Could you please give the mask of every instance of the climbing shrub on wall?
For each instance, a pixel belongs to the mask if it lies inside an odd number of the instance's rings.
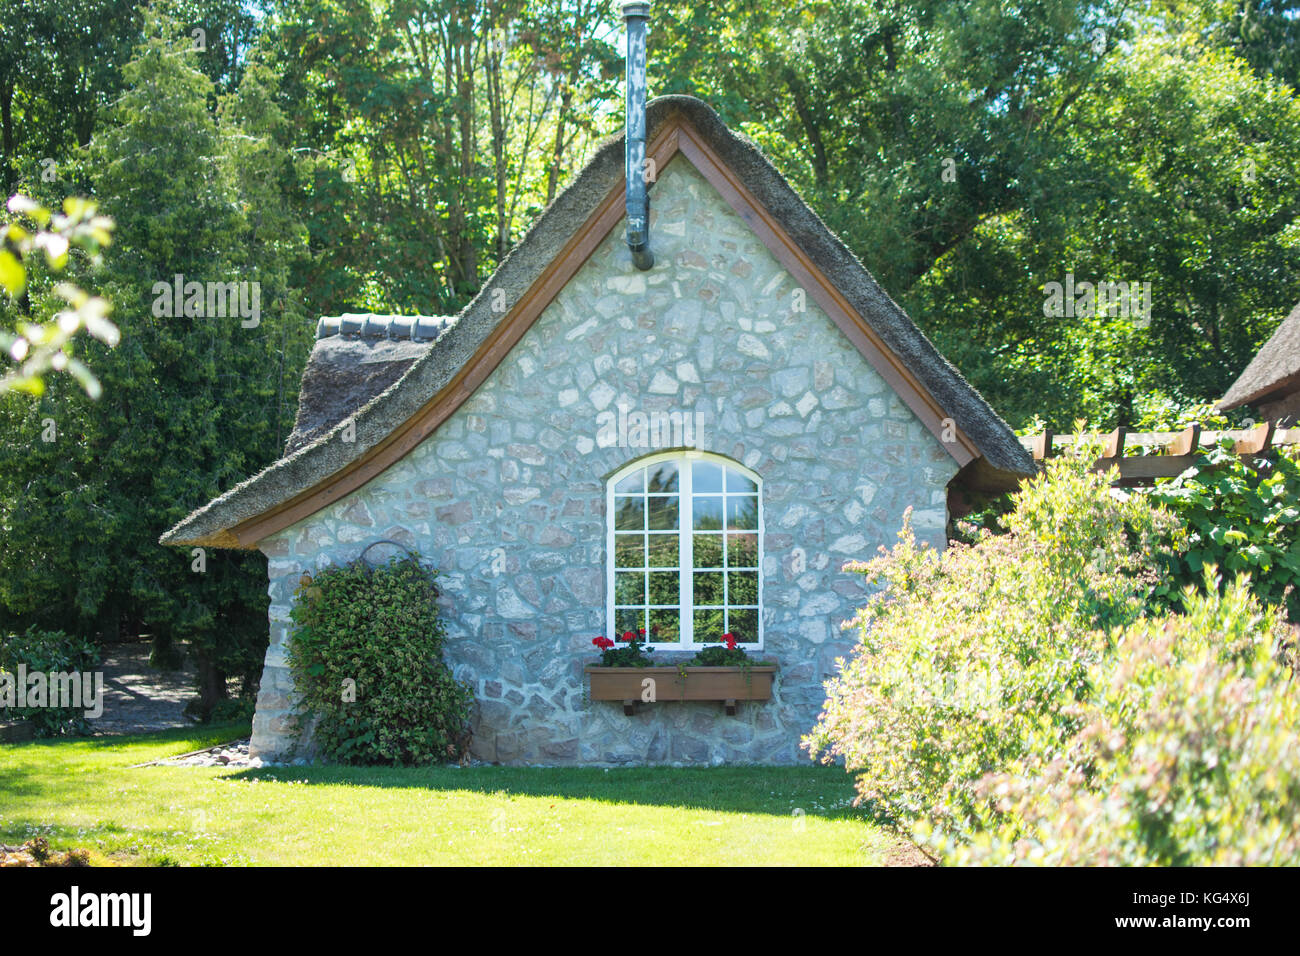
[[[312,736],[324,757],[344,763],[406,765],[458,760],[468,750],[471,689],[455,679],[443,658],[444,628],[438,609],[437,571],[423,567],[416,558],[399,558],[374,569],[362,561],[321,571],[314,580],[305,576],[291,615],[295,626],[290,645],[290,660],[304,715],[318,718]]]

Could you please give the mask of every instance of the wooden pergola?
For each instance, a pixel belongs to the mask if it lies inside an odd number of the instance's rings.
[[[1131,432],[1121,427],[1103,435],[1091,434],[1082,436],[1085,441],[1101,441],[1102,453],[1093,464],[1094,470],[1101,471],[1114,467],[1120,469],[1117,484],[1129,486],[1154,484],[1156,478],[1174,478],[1196,462],[1201,446],[1214,446],[1225,438],[1233,442],[1233,451],[1244,458],[1262,456],[1275,446],[1300,444],[1300,428],[1278,429],[1273,422],[1265,422],[1248,429],[1203,431],[1199,426],[1192,426],[1180,432]],[[1056,446],[1069,447],[1077,441],[1074,435],[1056,435],[1048,430],[1036,435],[1021,437],[1021,442],[1038,462],[1050,457],[1056,450]]]
[[[1156,479],[1176,477],[1196,462],[1202,448],[1216,445],[1225,438],[1231,441],[1235,453],[1248,459],[1262,456],[1277,446],[1300,444],[1300,428],[1279,428],[1271,421],[1247,429],[1225,430],[1202,430],[1200,426],[1193,426],[1179,432],[1131,432],[1124,428],[1117,428],[1108,433],[1086,433],[1080,436],[1056,434],[1050,430],[1019,438],[1021,443],[1039,463],[1080,441],[1101,444],[1102,452],[1092,466],[1100,472],[1116,466],[1119,473],[1116,485],[1129,487],[1154,485]],[[1015,491],[1021,482],[1017,476],[982,466],[981,460],[954,482],[954,492],[964,488],[977,492],[994,493]]]

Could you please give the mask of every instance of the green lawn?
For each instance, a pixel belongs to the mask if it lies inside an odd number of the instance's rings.
[[[200,748],[247,734],[247,724],[134,736],[0,745],[0,843],[16,844],[43,833],[56,850],[85,847],[117,863],[248,865],[375,864],[856,865],[881,863],[896,841],[848,806],[854,793],[848,775],[829,767],[580,769],[513,768],[361,769],[334,767],[296,767],[247,770],[188,767],[130,767],[134,764]]]

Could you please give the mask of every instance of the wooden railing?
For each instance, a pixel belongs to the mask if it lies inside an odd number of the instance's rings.
[[[1248,429],[1216,431],[1193,426],[1181,432],[1129,432],[1121,427],[1103,435],[1091,434],[1083,436],[1088,441],[1100,441],[1104,450],[1093,466],[1095,470],[1104,470],[1114,466],[1119,468],[1119,485],[1152,484],[1157,478],[1174,477],[1196,462],[1199,447],[1216,445],[1223,437],[1232,440],[1234,452],[1244,456],[1259,456],[1275,446],[1300,444],[1300,428],[1279,429],[1272,423],[1266,422]],[[1059,448],[1071,446],[1077,439],[1072,435],[1056,435],[1049,430],[1019,439],[1037,462],[1049,457]]]

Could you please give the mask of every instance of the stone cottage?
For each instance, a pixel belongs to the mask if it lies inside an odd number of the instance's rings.
[[[943,548],[953,482],[1030,474],[1034,465],[1012,433],[749,141],[729,130],[709,107],[692,97],[654,99],[643,116],[649,197],[648,254],[627,244],[619,228],[629,206],[623,136],[610,140],[552,204],[461,313],[447,317],[350,315],[322,319],[303,382],[297,424],[280,461],[194,512],[161,539],[166,545],[261,549],[269,565],[270,634],[251,747],[265,759],[290,757],[293,687],[285,659],[292,595],[303,572],[353,560],[374,541],[396,540],[442,570],[450,665],[477,696],[472,754],[488,762],[556,764],[795,762],[823,701],[823,685],[854,641],[840,626],[864,600],[864,582],[840,567],[894,542],[907,508],[920,537]],[[681,659],[727,632],[778,667],[771,700],[741,704],[733,717],[716,703],[660,701],[627,715],[617,702],[591,701],[583,667],[596,661],[592,638],[647,627],[659,658]]]

